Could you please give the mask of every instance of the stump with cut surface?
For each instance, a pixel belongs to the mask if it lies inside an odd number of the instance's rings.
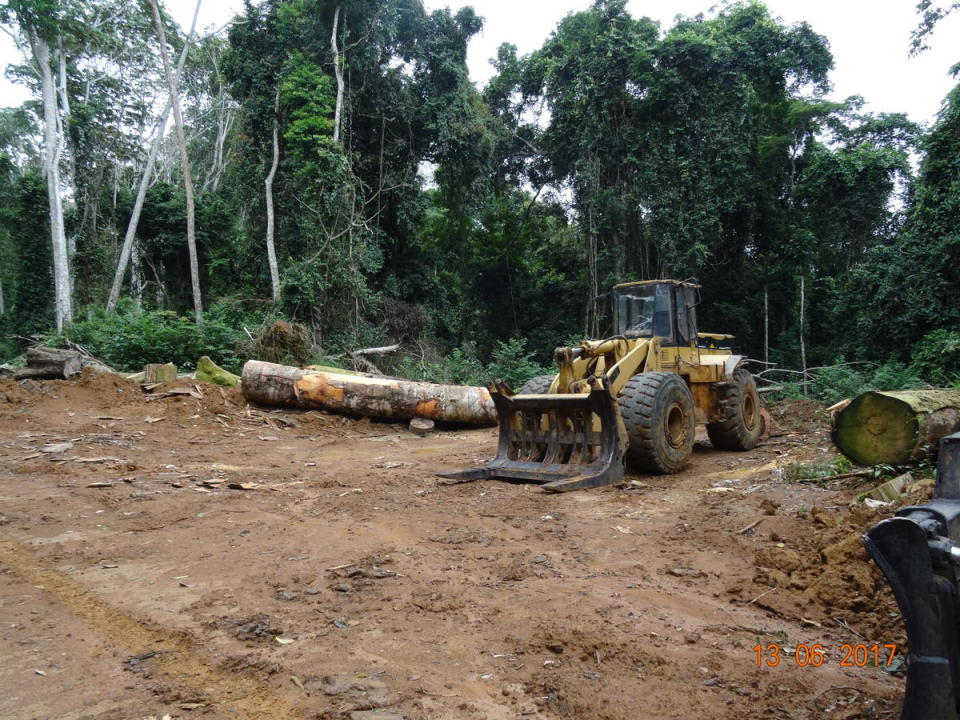
[[[411,432],[416,435],[421,436],[429,435],[435,428],[435,424],[432,419],[416,417],[411,419],[408,427]]]
[[[960,429],[960,391],[945,389],[932,389],[885,392],[867,392],[857,397],[835,416],[832,437],[834,444],[851,460],[861,465],[901,465],[936,453],[940,438]]]
[[[144,367],[142,384],[149,384],[169,382],[176,380],[178,369],[176,365],[172,363],[164,364],[148,364]]]

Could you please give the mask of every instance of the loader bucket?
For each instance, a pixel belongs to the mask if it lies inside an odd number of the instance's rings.
[[[561,492],[602,486],[619,482],[623,479],[625,436],[617,402],[604,387],[597,387],[587,393],[514,395],[504,383],[498,381],[489,388],[498,413],[499,437],[497,453],[494,459],[484,465],[460,471],[439,473],[454,482],[498,478],[540,483],[547,492]],[[595,430],[595,419],[599,420],[600,431]]]

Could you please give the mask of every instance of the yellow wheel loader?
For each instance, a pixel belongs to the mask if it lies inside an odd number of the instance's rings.
[[[704,423],[714,447],[732,450],[749,450],[756,446],[761,430],[760,405],[754,379],[744,366],[744,358],[721,346],[733,339],[730,335],[696,332],[697,285],[673,280],[622,283],[612,289],[615,335],[603,340],[586,340],[576,346],[556,349],[557,374],[530,379],[516,394],[500,379],[488,385],[500,419],[497,456],[483,466],[442,474],[453,483],[494,477],[541,483],[546,491],[561,492],[621,482],[626,461],[638,473],[676,473],[687,464],[693,449],[696,423]]]

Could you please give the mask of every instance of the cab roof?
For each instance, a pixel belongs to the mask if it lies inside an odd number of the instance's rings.
[[[614,285],[614,289],[655,284],[669,284],[697,288],[702,287],[698,284],[699,283],[666,279],[660,280],[651,280],[627,282],[621,283]]]

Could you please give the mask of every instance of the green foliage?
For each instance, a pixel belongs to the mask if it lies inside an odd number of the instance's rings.
[[[946,329],[938,329],[927,334],[913,347],[911,369],[935,386],[948,386],[960,380],[960,332]]]
[[[839,362],[835,365],[810,370],[812,381],[805,386],[798,380],[788,379],[778,384],[782,389],[766,396],[769,400],[810,398],[828,404],[832,404],[847,398],[851,398],[868,391],[887,391],[920,388],[926,386],[916,367],[897,362],[888,362],[879,366],[869,362],[855,363]],[[800,377],[791,374],[789,378]]]
[[[796,462],[785,465],[782,470],[783,482],[794,483],[820,484],[825,478],[849,472],[853,468],[853,464],[845,457],[841,455],[832,459],[814,463],[802,463]]]
[[[517,389],[528,380],[539,375],[549,374],[553,372],[533,360],[533,353],[526,351],[524,339],[512,338],[504,342],[499,343],[492,353],[492,358],[486,369],[487,374],[490,379],[502,379],[513,388]]]
[[[47,337],[47,344],[56,346],[66,339],[82,345],[92,354],[104,362],[120,370],[131,372],[142,370],[145,364],[173,362],[183,371],[192,370],[200,356],[208,355],[223,367],[236,371],[242,361],[235,355],[235,346],[241,335],[236,330],[210,318],[199,326],[192,319],[167,311],[137,312],[127,306],[117,314],[109,317],[98,311],[90,319],[72,323],[62,336],[52,335]]]
[[[28,171],[13,180],[10,190],[10,204],[0,208],[0,221],[9,231],[5,255],[17,272],[13,283],[4,282],[5,299],[9,315],[5,320],[5,329],[11,333],[23,336],[45,331],[54,324],[53,311],[53,281],[46,184],[38,172]]]
[[[309,173],[314,168],[315,156],[331,152],[332,117],[334,104],[330,79],[318,65],[311,63],[298,52],[288,62],[284,78],[280,87],[280,99],[289,110],[288,125],[284,135],[292,150],[304,165],[303,170]]]
[[[487,382],[500,378],[515,389],[531,378],[540,375],[549,374],[553,371],[538,364],[533,358],[533,354],[525,349],[525,340],[514,338],[496,344],[489,362],[483,363],[478,357],[475,344],[468,343],[433,361],[425,360],[417,361],[409,356],[403,359],[396,370],[398,375],[412,379],[449,384],[460,384],[478,386],[485,386]]]

